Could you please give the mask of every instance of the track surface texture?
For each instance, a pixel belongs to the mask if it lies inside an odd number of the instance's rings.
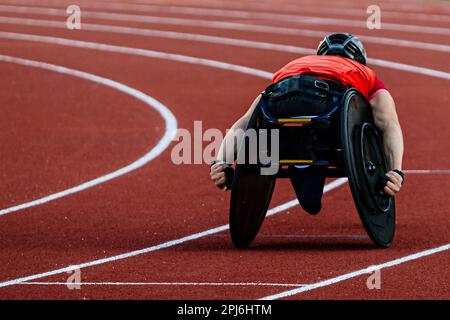
[[[368,30],[366,9],[372,1],[332,1],[292,0],[270,1],[179,0],[77,1],[81,9],[81,30],[66,29],[67,1],[0,0],[0,98],[1,114],[0,155],[0,299],[450,299],[450,114],[450,3],[446,1],[380,1],[382,29]],[[314,52],[320,38],[332,31],[347,31],[361,36],[371,59],[367,64],[379,74],[395,98],[405,138],[404,168],[408,171],[405,186],[397,198],[397,233],[391,249],[376,249],[366,235],[358,216],[346,181],[329,179],[321,213],[311,217],[294,202],[295,196],[287,181],[278,181],[268,216],[251,248],[239,251],[232,246],[227,227],[229,194],[219,191],[209,180],[209,164],[176,165],[171,161],[172,139],[177,127],[194,131],[194,121],[202,121],[203,129],[218,128],[224,133],[269,82],[271,74],[292,59]],[[366,268],[376,265],[380,267],[381,289],[368,289],[366,282],[371,273]],[[70,290],[65,284],[79,265],[81,288]]]

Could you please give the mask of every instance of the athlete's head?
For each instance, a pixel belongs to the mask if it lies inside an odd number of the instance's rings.
[[[350,34],[346,33],[332,33],[332,34],[325,36],[323,40],[320,43],[317,50],[317,55],[335,55],[344,57],[352,59],[366,65],[367,56],[366,51],[361,41],[356,37]]]

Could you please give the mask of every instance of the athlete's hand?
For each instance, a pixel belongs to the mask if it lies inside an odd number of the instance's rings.
[[[402,186],[403,180],[402,176],[396,172],[391,170],[387,174],[386,172],[386,176],[389,180],[383,189],[384,192],[390,196],[394,196],[399,192],[400,192]]]
[[[225,173],[224,171],[227,166],[228,165],[222,162],[218,162],[211,166],[210,171],[210,175],[211,179],[215,184],[216,186],[220,188],[225,184],[226,180]]]

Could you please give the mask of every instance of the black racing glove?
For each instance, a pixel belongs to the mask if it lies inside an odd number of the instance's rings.
[[[384,190],[383,190],[389,180],[389,178],[385,175],[379,177],[376,183],[375,188],[376,193],[381,196],[387,196],[384,192]],[[400,170],[396,169],[395,170],[391,170],[393,171],[400,175],[402,178],[402,184],[403,186],[404,178],[404,172]]]
[[[404,174],[405,176],[404,172],[398,169],[393,169],[395,170],[391,170],[393,171],[400,175],[402,179],[402,186],[404,182]]]
[[[232,165],[225,164],[228,166],[224,169],[225,177],[225,183],[217,186],[220,189],[225,190],[223,191],[230,190],[231,190],[233,180],[234,176],[234,169],[230,166]],[[215,160],[213,160],[211,164],[211,166],[221,161]]]

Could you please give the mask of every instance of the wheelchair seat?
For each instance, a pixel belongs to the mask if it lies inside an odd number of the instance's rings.
[[[263,93],[258,107],[260,114],[259,128],[264,129],[279,129],[280,157],[280,164],[279,177],[289,177],[288,165],[318,165],[326,167],[326,177],[339,177],[344,175],[339,158],[339,115],[343,97],[349,88],[336,81],[328,80],[306,75],[289,77],[269,86]]]
[[[267,102],[266,114],[280,119],[285,118],[316,117],[327,113],[333,105],[339,103],[342,97],[348,88],[337,81],[322,79],[314,76],[304,75],[298,75],[285,78],[276,83],[269,86],[263,91],[262,96]]]

